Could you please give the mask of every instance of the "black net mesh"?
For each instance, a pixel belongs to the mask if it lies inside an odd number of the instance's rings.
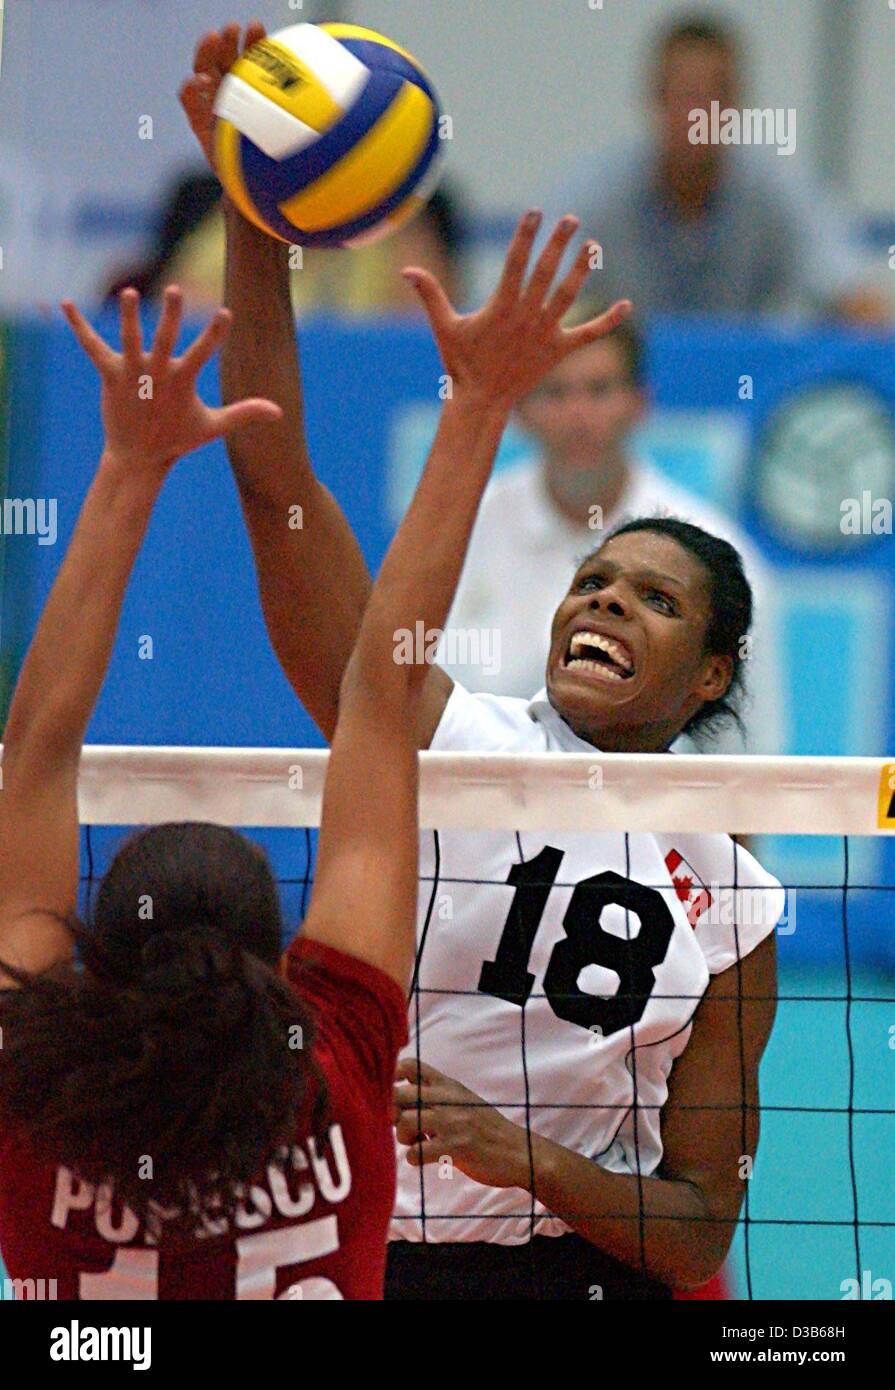
[[[890,1180],[895,1147],[895,941],[888,893],[893,886],[886,855],[865,855],[869,837],[825,837],[815,881],[786,882],[788,910],[777,934],[779,972],[776,1021],[761,1067],[760,1146],[725,1274],[727,1296],[746,1299],[828,1299],[885,1297],[895,1278],[895,1187]],[[300,926],[313,884],[315,831],[251,828],[245,832],[267,852],[279,882],[290,937]],[[428,995],[445,993],[426,976],[425,961],[433,932],[444,929],[437,916],[438,896],[452,887],[442,870],[438,832],[430,835],[432,873],[423,875],[417,962],[410,990],[411,1054],[421,1055],[419,1028]],[[537,1132],[540,1104],[531,1097],[528,1066],[533,1042],[527,1027],[531,1003],[541,997],[536,986],[519,1003],[517,1095],[501,1109],[526,1131],[532,1166],[531,1135]],[[83,827],[82,911],[88,919],[97,884],[127,828]],[[792,849],[795,837],[764,837],[758,850],[761,861],[780,876],[777,861],[794,862],[777,848]],[[638,1096],[637,1053],[632,1049],[633,1114],[629,1122],[636,1152],[644,1116]],[[532,1297],[543,1296],[545,1269],[532,1254],[529,1272]],[[648,1216],[642,1199],[643,1177],[637,1220],[642,1257],[646,1258]],[[432,1241],[432,1220],[421,1184],[419,1212],[424,1241]],[[535,1202],[523,1192],[515,1214],[535,1228]],[[530,876],[531,887],[562,887],[561,878]],[[694,1107],[694,1125],[711,1124],[711,1106]],[[574,1108],[559,1096],[548,1105],[551,1110]],[[856,876],[855,865],[873,863],[873,874]],[[746,1104],[738,1105],[745,1151]],[[522,841],[517,835],[518,863],[524,862]],[[458,994],[479,992],[474,981]],[[489,1079],[483,1076],[480,1088],[487,1096]]]

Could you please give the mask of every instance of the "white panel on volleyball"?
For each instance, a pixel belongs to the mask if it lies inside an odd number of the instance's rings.
[[[280,160],[298,153],[319,139],[321,133],[285,110],[232,72],[223,79],[215,103],[215,114],[230,122],[270,158]],[[368,81],[369,69],[335,39],[310,24],[299,24],[277,34],[277,45],[288,48],[312,73],[321,86],[344,112],[349,110]]]
[[[320,138],[320,133],[266,97],[240,78],[228,74],[221,83],[214,105],[214,114],[230,122],[272,160],[283,160],[291,154],[296,154]]]
[[[319,139],[320,133],[266,98],[263,94],[238,77],[229,73],[222,81],[215,103],[215,115],[231,123],[270,158],[279,160],[299,152]]]
[[[335,38],[314,24],[302,23],[278,31],[276,37],[279,44],[290,49],[300,61],[312,71],[320,84],[343,110],[350,109],[368,79],[370,69]]]

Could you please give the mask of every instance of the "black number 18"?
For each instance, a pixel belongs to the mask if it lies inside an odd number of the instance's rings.
[[[655,981],[655,968],[665,959],[674,928],[672,913],[660,892],[607,870],[577,883],[562,922],[567,936],[554,946],[544,977],[544,991],[554,1013],[560,1018],[588,1029],[599,1027],[604,1037],[635,1024],[642,1017]],[[478,991],[521,1006],[530,998],[535,976],[527,969],[535,937],[564,853],[547,845],[535,859],[512,866],[507,881],[515,890],[494,961],[483,962]],[[592,963],[616,972],[620,982],[615,996],[601,998],[581,990],[577,983],[581,970]],[[603,909],[613,903],[636,915],[641,925],[637,935],[624,939],[605,930],[600,921]]]

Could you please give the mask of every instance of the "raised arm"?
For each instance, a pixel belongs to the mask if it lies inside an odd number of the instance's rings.
[[[428,743],[451,687],[450,679],[402,642],[404,634],[442,629],[454,597],[475,517],[511,407],[570,351],[609,332],[629,310],[624,302],[585,326],[566,333],[559,323],[588,275],[590,246],[583,247],[567,277],[553,290],[554,271],[578,224],[572,217],[559,224],[525,285],[528,260],[540,217],[532,212],[520,221],[497,291],[482,311],[465,317],[454,312],[434,276],[413,267],[404,272],[420,294],[453,387],[418,488],[388,552],[365,611],[358,641],[342,682],[339,715],[327,779],[315,890],[304,934],[350,952],[381,968],[406,987],[414,953],[418,863],[417,746]]]
[[[338,712],[340,687],[370,591],[369,577],[359,547],[341,510],[329,491],[314,477],[305,442],[299,361],[289,289],[288,248],[249,224],[225,199],[227,234],[226,299],[234,314],[233,332],[221,363],[224,400],[261,390],[283,406],[282,422],[252,427],[234,433],[227,443],[253,548],[263,611],[271,641],[289,682],[326,737],[332,739]],[[472,454],[489,456],[495,411],[518,397],[518,382],[547,372],[546,357],[532,357],[533,342],[517,338],[531,330],[531,323],[500,321],[518,265],[508,262],[500,288],[479,313],[460,318],[444,303],[437,320],[433,316],[439,291],[425,272],[419,272],[418,287],[433,324],[445,371],[452,377],[453,400],[443,413],[433,450],[446,459],[448,470],[473,466]],[[230,23],[220,32],[206,33],[196,49],[193,74],[181,88],[181,102],[207,158],[214,165],[214,102],[220,83],[240,50],[240,26]],[[418,732],[421,747],[428,746],[451,688],[450,678],[433,668],[419,707]],[[553,250],[523,295],[520,288],[528,251],[515,284],[518,305],[530,311],[539,310],[558,267]],[[557,303],[567,309],[588,270],[587,255],[575,263],[577,278],[557,290]],[[618,318],[606,315],[579,340],[563,335],[562,353],[611,330]],[[501,343],[503,380],[494,375],[494,330],[505,328],[518,336]],[[263,26],[252,23],[245,32],[243,48],[264,36]],[[290,528],[290,508],[302,506],[302,528]],[[560,253],[566,249],[577,223],[568,218]],[[560,331],[555,323],[551,350],[560,346]],[[510,257],[523,254],[516,242]]]
[[[225,197],[226,243],[225,301],[233,313],[233,327],[221,360],[222,399],[232,402],[250,394],[267,396],[283,407],[280,420],[256,422],[231,434],[227,446],[254,555],[261,605],[270,639],[287,679],[327,739],[332,739],[336,721],[340,682],[352,650],[372,583],[363,556],[343,512],[327,488],[315,478],[306,446],[300,365],[289,283],[289,248],[250,224]],[[213,167],[213,104],[220,82],[239,54],[239,25],[230,23],[224,30],[204,35],[196,50],[193,74],[181,88],[181,101],[200,144]],[[265,36],[264,27],[258,23],[247,26],[243,48]],[[293,523],[300,506],[301,528]]]
[[[230,316],[222,309],[180,359],[172,357],[180,320],[180,292],[169,289],[151,352],[143,352],[137,291],[125,290],[121,297],[121,354],[108,347],[70,303],[63,306],[76,337],[101,374],[105,443],[98,470],[88,492],[71,543],[50,594],[19,677],[5,729],[0,804],[0,961],[28,973],[46,969],[71,955],[71,938],[63,922],[76,908],[78,864],[77,772],[84,735],[107,671],[127,584],[164,478],[178,457],[243,422],[277,416],[279,408],[266,401],[248,401],[222,409],[208,409],[195,394],[195,377],[224,336]],[[15,983],[0,969],[0,984]]]

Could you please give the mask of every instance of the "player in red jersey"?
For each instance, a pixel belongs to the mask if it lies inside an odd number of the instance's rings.
[[[399,632],[443,627],[503,424],[500,410],[486,429],[449,404],[417,493],[383,564],[342,682],[326,788],[315,885],[303,932],[277,972],[281,923],[275,883],[262,854],[234,831],[207,824],[168,824],[139,832],[121,847],[101,885],[90,931],[75,920],[78,873],[77,771],[83,738],[109,662],[127,583],[163,480],[177,458],[229,430],[278,420],[280,408],[257,397],[212,411],[195,395],[195,375],[225,334],[228,315],[222,310],[181,358],[172,357],[180,322],[180,293],[169,288],[151,352],[143,351],[136,291],[122,293],[122,353],[112,352],[69,303],[64,308],[77,338],[100,372],[106,441],[100,464],[20,676],[5,733],[0,825],[0,1249],[14,1280],[55,1282],[59,1298],[381,1298],[386,1234],[396,1189],[391,1090],[397,1054],[406,1038],[405,993],[414,952],[417,887],[417,718],[430,666],[400,661]],[[589,272],[588,246],[554,292],[551,283],[576,223],[559,224],[525,289],[522,282],[539,219],[531,214],[520,223],[489,318],[471,327],[454,370],[487,362],[499,380],[535,382],[571,350],[610,331],[624,308],[567,333],[559,322]],[[454,314],[432,276],[411,271],[437,318]]]

